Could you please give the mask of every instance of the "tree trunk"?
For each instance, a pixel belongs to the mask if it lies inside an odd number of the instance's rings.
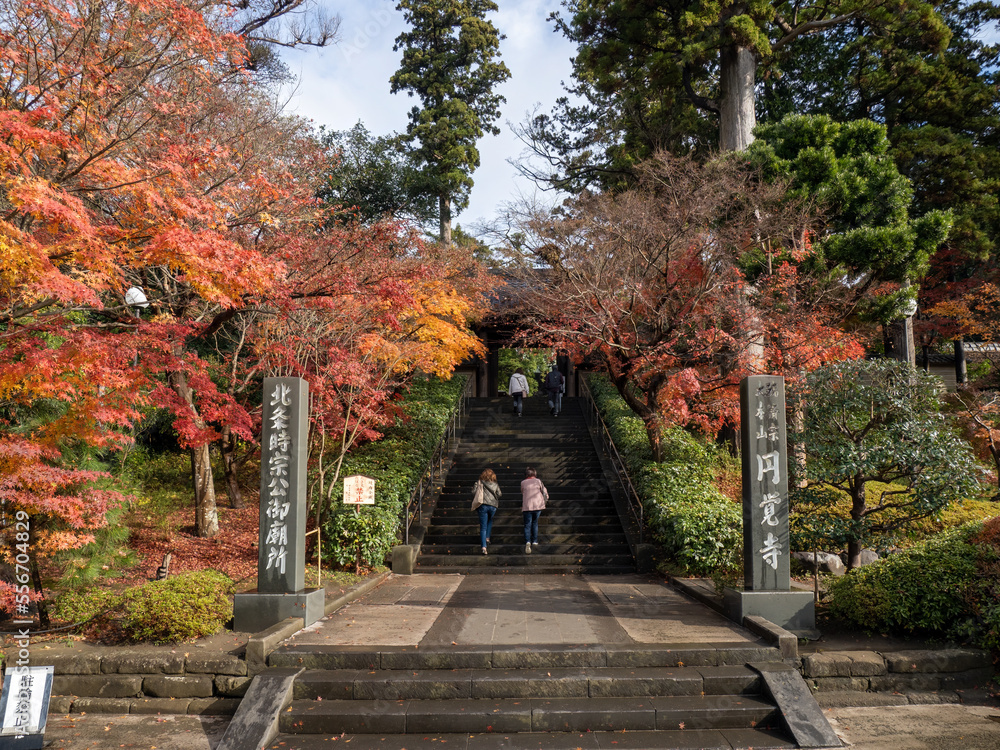
[[[214,479],[210,459],[209,444],[190,448],[195,499],[195,524],[197,536],[203,538],[215,537],[219,531],[217,505],[214,487]],[[181,372],[173,372],[168,379],[171,387],[188,405],[194,415],[195,425],[200,429],[205,428],[205,423],[198,413],[194,402],[193,393],[189,385],[185,374]]]
[[[445,195],[439,196],[440,222],[440,241],[444,246],[449,247],[452,245],[452,228],[451,201],[449,196]]]
[[[959,338],[954,341],[954,353],[956,381],[959,384],[964,384],[968,382],[967,367],[964,344],[964,340]]]
[[[794,447],[793,464],[796,477],[796,485],[800,488],[808,488],[807,467],[807,455],[804,437],[806,415],[805,411],[806,407],[801,400],[797,400],[794,404],[792,411],[792,422],[793,430],[800,438]]]
[[[756,56],[750,49],[733,44],[722,48],[720,58],[720,118],[719,143],[721,151],[744,151],[753,141],[752,131],[756,124],[755,111],[755,81],[757,62]]]
[[[243,509],[245,505],[237,476],[238,464],[236,460],[236,439],[228,425],[223,430],[222,438],[220,443],[227,491],[231,509]]]
[[[219,532],[217,502],[214,486],[214,480],[210,457],[210,444],[190,448],[195,494],[195,519],[196,535],[200,538],[211,538],[217,536]]]
[[[662,434],[658,421],[655,417],[644,421],[647,434],[653,456],[653,460],[658,463],[663,460]]]
[[[848,541],[847,550],[847,569],[852,570],[860,566],[860,556],[863,545],[859,530],[860,524],[864,517],[866,506],[865,483],[861,481],[852,481],[850,487],[852,499],[851,517],[854,522],[856,534]]]

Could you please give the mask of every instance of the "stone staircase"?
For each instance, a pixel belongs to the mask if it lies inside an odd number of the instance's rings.
[[[743,644],[717,647],[650,644],[623,644],[611,646],[464,646],[424,648],[398,647],[281,647],[268,659],[271,666],[300,670],[293,682],[291,704],[279,715],[279,735],[268,747],[309,750],[339,741],[356,750],[371,748],[458,748],[473,750],[501,748],[567,750],[572,748],[669,749],[798,748],[765,685],[768,668],[787,670],[775,648]]]
[[[578,399],[565,397],[559,418],[551,417],[544,396],[526,399],[522,418],[515,415],[511,398],[472,399],[465,429],[423,539],[415,572],[470,573],[499,573],[516,570],[544,573],[632,573],[636,566]],[[539,523],[539,544],[530,555],[524,552],[520,483],[528,466],[534,466],[551,496]],[[471,508],[472,486],[486,467],[495,471],[502,493],[500,507],[495,517],[488,556],[481,555],[478,518]]]

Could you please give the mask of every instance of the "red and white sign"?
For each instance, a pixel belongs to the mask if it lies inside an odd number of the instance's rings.
[[[360,475],[345,477],[343,502],[346,504],[363,505],[375,505],[375,480],[371,478]]]

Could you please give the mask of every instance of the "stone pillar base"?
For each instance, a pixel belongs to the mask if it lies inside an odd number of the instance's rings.
[[[325,589],[319,588],[301,590],[295,593],[268,593],[252,592],[234,595],[234,630],[238,632],[249,632],[256,633],[271,627],[290,617],[301,617],[304,621],[304,626],[309,626],[324,615],[325,599]]]
[[[391,565],[391,569],[394,574],[401,575],[413,575],[416,562],[418,547],[415,545],[397,545],[392,548]]]
[[[723,593],[723,604],[727,617],[741,624],[745,616],[759,616],[782,628],[802,637],[814,637],[816,633],[814,595],[811,591],[749,591],[726,588]]]

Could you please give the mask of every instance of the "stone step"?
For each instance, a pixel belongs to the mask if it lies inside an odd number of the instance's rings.
[[[768,729],[742,729],[700,730],[691,729],[655,731],[609,732],[602,731],[510,733],[491,732],[478,734],[462,733],[423,733],[418,736],[386,733],[373,734],[279,735],[267,750],[328,750],[341,744],[354,750],[475,750],[727,750],[751,748],[755,750],[784,750],[798,747],[780,732]]]
[[[583,502],[574,503],[566,502],[546,504],[541,517],[547,520],[557,519],[561,522],[575,520],[612,518],[617,520],[614,503],[608,502],[600,505]],[[472,502],[460,506],[456,503],[450,506],[438,507],[434,509],[434,520],[444,522],[450,519],[467,519],[476,512],[472,508]],[[520,498],[512,498],[506,501],[501,497],[499,506],[492,520],[495,525],[505,514],[519,523],[523,523]],[[471,519],[477,519],[474,514]]]
[[[690,695],[760,695],[762,682],[758,673],[744,666],[719,667],[635,668],[462,669],[446,670],[385,670],[373,671],[362,669],[308,670],[295,680],[293,697],[297,700],[357,700],[549,698],[620,697]]]
[[[622,544],[606,543],[588,543],[574,542],[554,543],[547,539],[533,549],[533,554],[556,555],[622,555]],[[426,540],[421,547],[421,554],[429,556],[440,555],[464,555],[481,556],[481,547],[477,537],[472,542],[468,537],[456,537],[462,540],[457,543],[440,543],[428,544]],[[515,539],[503,539],[491,536],[491,542],[488,548],[490,556],[519,555],[523,554],[523,538],[519,541]]]
[[[588,534],[621,533],[621,525],[618,518],[604,515],[593,515],[581,516],[566,514],[559,516],[544,511],[540,517],[539,526],[540,532],[546,534]],[[444,532],[449,534],[464,533],[469,529],[475,529],[477,534],[479,526],[477,518],[470,509],[464,515],[433,517],[428,533]],[[523,518],[520,509],[495,513],[493,527],[497,529],[511,531],[519,528],[523,529]]]
[[[752,696],[700,696],[651,696],[587,698],[461,699],[448,700],[408,699],[395,701],[323,700],[296,700],[280,718],[280,731],[293,734],[335,733],[340,732],[360,733],[493,732],[638,731],[777,727],[781,715],[773,704]]]
[[[617,565],[546,564],[544,557],[534,557],[533,562],[521,564],[488,564],[473,566],[467,562],[473,559],[462,556],[448,557],[448,563],[439,565],[427,565],[417,562],[415,570],[422,574],[454,575],[459,574],[494,575],[514,574],[561,575],[577,574],[584,575],[626,575],[636,573],[636,568],[631,558],[628,559],[627,564]]]
[[[723,666],[742,667],[749,663],[781,662],[778,648],[740,642],[705,645],[694,644],[594,644],[572,645],[557,644],[519,645],[459,645],[444,647],[413,647],[333,646],[289,644],[277,647],[267,658],[270,667],[292,667],[310,670],[356,669],[363,670],[486,669],[524,669],[622,667],[695,668]]]
[[[597,571],[603,566],[623,568],[632,565],[632,557],[627,547],[620,554],[568,554],[548,553],[540,551],[541,545],[530,554],[524,552],[524,542],[520,546],[520,552],[506,554],[490,551],[488,555],[476,554],[464,555],[460,553],[444,554],[421,554],[418,559],[418,567],[431,566],[454,565],[460,562],[470,568],[505,566],[510,567],[535,567],[543,565],[550,566],[586,566]]]
[[[624,533],[620,532],[616,534],[611,532],[590,535],[570,534],[553,534],[548,532],[539,536],[539,541],[545,544],[560,545],[564,544],[577,545],[592,545],[603,544],[619,546],[627,544]],[[452,532],[439,531],[429,532],[424,535],[424,542],[421,549],[431,552],[430,548],[445,545],[469,544],[470,537],[474,541],[479,539],[479,524],[468,527],[464,534],[458,531]],[[494,544],[501,544],[507,542],[511,539],[517,540],[517,536],[508,536],[498,533],[500,529],[489,535]]]

